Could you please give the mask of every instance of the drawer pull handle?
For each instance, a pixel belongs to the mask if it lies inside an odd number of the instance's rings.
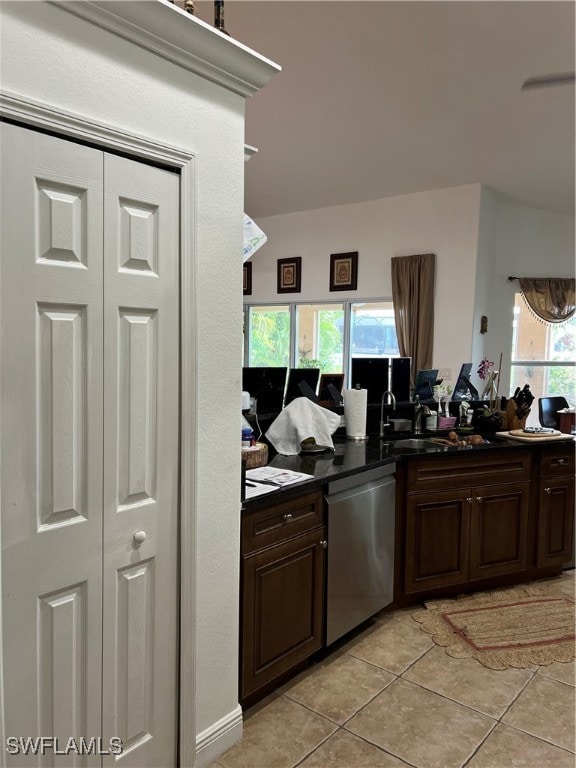
[[[285,522],[289,522],[292,520],[293,516],[291,513],[286,513],[284,516],[284,518]]]
[[[322,540],[321,542],[320,540],[320,545],[325,549],[327,548],[328,544],[327,540]]]
[[[466,500],[469,504],[472,504],[473,499],[471,497],[467,497]]]
[[[547,494],[550,494],[551,492],[551,488],[549,487],[547,487],[544,489]]]
[[[566,459],[562,458],[560,458],[557,463],[560,465],[565,465],[567,463]]]
[[[483,497],[479,496],[477,496],[476,499],[476,501],[481,502],[483,501]]]

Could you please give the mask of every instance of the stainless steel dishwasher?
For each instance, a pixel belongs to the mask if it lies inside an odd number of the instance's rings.
[[[326,497],[328,511],[327,645],[329,645],[389,604],[393,601],[395,512],[395,463],[374,469],[330,483]]]

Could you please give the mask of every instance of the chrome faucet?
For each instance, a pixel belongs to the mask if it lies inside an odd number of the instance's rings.
[[[382,396],[381,400],[380,423],[380,437],[384,437],[384,430],[390,426],[387,415],[386,424],[384,421],[384,406],[386,403],[386,399],[389,398],[392,412],[396,410],[396,400],[394,394],[390,391],[385,391]]]
[[[414,429],[413,427],[414,434],[420,434],[422,430],[422,420],[425,413],[429,411],[428,407],[421,403],[418,396],[416,396],[416,402],[414,410]]]

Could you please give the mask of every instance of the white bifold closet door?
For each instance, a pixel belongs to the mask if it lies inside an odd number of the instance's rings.
[[[3,692],[6,737],[54,736],[61,751],[73,740],[99,738],[92,751],[107,751],[112,736],[123,741],[123,755],[76,755],[73,746],[68,755],[7,755],[8,765],[122,765],[140,768],[176,765],[178,612],[179,228],[179,180],[177,174],[6,123],[1,128],[2,179],[0,285],[0,468]]]

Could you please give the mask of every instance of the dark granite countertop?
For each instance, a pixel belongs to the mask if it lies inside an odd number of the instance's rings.
[[[311,475],[310,479],[243,502],[245,508],[271,503],[312,490],[337,479],[358,474],[370,469],[407,459],[416,459],[438,455],[461,454],[468,454],[472,452],[500,450],[513,451],[536,447],[525,443],[491,435],[485,436],[486,443],[480,445],[452,447],[430,443],[424,448],[414,448],[403,445],[395,445],[395,441],[412,438],[429,439],[447,437],[447,432],[425,432],[419,435],[408,433],[396,433],[384,438],[372,437],[365,441],[359,442],[348,440],[344,437],[334,436],[334,450],[322,453],[288,456],[277,454],[268,462],[268,466],[295,471]]]

